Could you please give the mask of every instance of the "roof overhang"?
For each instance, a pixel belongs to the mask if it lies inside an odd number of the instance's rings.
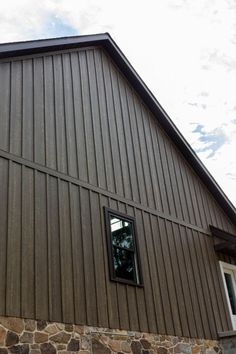
[[[214,242],[214,248],[216,252],[220,252],[228,255],[234,257],[236,256],[236,235],[227,232],[210,225],[210,229],[213,236]]]
[[[236,209],[226,196],[215,180],[203,164],[167,114],[134,69],[120,49],[108,33],[101,34],[69,37],[47,39],[22,42],[0,44],[0,58],[12,57],[60,50],[93,46],[101,46],[107,51],[121,71],[130,82],[157,119],[166,132],[202,180],[229,217],[236,226]]]

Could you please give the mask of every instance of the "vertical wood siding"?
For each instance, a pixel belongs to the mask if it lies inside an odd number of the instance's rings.
[[[0,63],[0,125],[0,148],[17,155],[114,193],[175,218],[200,227],[207,230],[209,224],[233,232],[235,228],[203,184],[161,128],[156,120],[106,54],[101,49],[91,49],[39,57],[27,58]]]
[[[170,140],[159,124],[106,54],[100,49],[74,51],[0,62],[0,292],[0,314],[101,326],[201,338],[217,338],[217,332],[230,329],[230,322],[217,257],[214,252],[212,239],[207,232],[210,224],[234,233],[236,229],[204,185]],[[115,283],[109,280],[108,262],[103,211],[105,206],[136,217],[144,288]]]
[[[0,180],[1,206],[0,270],[1,274],[0,293],[0,310],[2,315],[9,315],[68,322],[82,323],[114,328],[128,328],[147,332],[175,334],[181,336],[216,338],[217,332],[229,329],[230,325],[222,284],[217,257],[214,252],[212,238],[195,230],[164,219],[143,210],[70,182],[65,179],[56,177],[8,160],[0,158]],[[109,277],[106,241],[105,236],[103,210],[104,205],[136,217],[141,263],[143,274],[144,288],[110,282]]]

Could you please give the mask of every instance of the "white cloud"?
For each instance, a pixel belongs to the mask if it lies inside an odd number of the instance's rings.
[[[48,22],[52,15],[66,25],[70,26],[79,34],[88,34],[100,32],[109,32],[162,105],[190,143],[196,149],[207,147],[207,143],[199,140],[201,134],[192,133],[197,124],[203,125],[206,135],[216,131],[225,138],[225,143],[218,148],[213,157],[207,158],[212,150],[199,152],[200,157],[232,201],[236,204],[236,188],[235,184],[236,164],[234,157],[236,149],[236,126],[233,122],[236,118],[236,104],[235,100],[236,84],[236,6],[234,0],[148,0],[144,2],[132,0],[128,1],[88,0],[43,0],[39,2],[27,0],[18,1],[10,0],[0,4],[0,42],[46,37],[48,32]]]

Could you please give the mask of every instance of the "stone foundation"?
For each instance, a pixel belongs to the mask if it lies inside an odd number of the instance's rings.
[[[130,353],[137,354],[222,354],[218,341],[198,339],[181,338],[173,336],[150,334],[130,331],[118,330],[114,330],[101,328],[49,322],[15,318],[9,317],[0,317],[0,354],[6,354],[10,353],[17,354],[73,354],[77,353],[84,354],[126,354]]]

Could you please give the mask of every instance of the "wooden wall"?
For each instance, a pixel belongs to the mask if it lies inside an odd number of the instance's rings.
[[[214,252],[212,239],[209,234],[208,224],[236,233],[236,229],[158,123],[101,48],[47,54],[40,56],[10,59],[0,62],[0,284],[0,314],[101,326],[201,338],[216,338],[217,332],[230,329],[230,321],[217,257]],[[109,279],[108,264],[104,225],[103,205],[136,217],[144,283],[143,288],[113,283]]]

